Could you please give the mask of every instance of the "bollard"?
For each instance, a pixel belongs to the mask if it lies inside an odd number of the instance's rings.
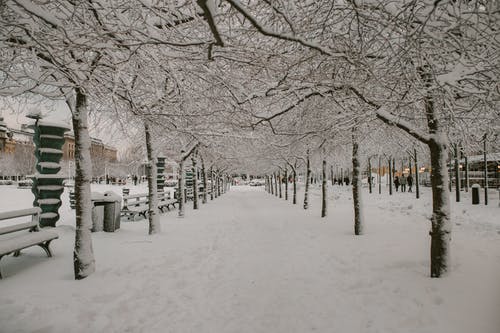
[[[480,188],[481,188],[479,184],[475,184],[471,186],[472,192],[472,204],[475,205],[476,205],[480,203],[480,198],[479,194]]]

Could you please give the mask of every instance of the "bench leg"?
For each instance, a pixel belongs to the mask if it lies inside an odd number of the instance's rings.
[[[49,246],[52,240],[48,240],[50,241],[47,241],[43,243],[38,244],[38,246],[42,247],[46,253],[48,257],[52,257],[52,254],[50,250]]]

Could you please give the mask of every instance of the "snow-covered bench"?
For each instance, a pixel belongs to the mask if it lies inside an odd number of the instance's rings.
[[[19,256],[21,250],[36,245],[42,247],[45,251],[48,257],[52,256],[49,246],[51,241],[58,238],[58,235],[54,232],[46,230],[39,230],[39,221],[41,210],[39,207],[0,213],[0,221],[9,220],[27,216],[31,216],[31,221],[15,223],[12,224],[0,223],[0,261],[3,256],[13,253],[15,257]],[[0,273],[0,279],[2,278],[1,271]]]
[[[149,203],[148,194],[144,193],[140,194],[124,195],[123,198],[123,206],[121,212],[122,216],[126,216],[130,219],[135,219],[136,215],[141,215],[145,218],[147,218],[147,213],[149,209]],[[176,199],[170,199],[170,193],[160,192],[158,194],[158,207],[162,213],[166,210],[170,210],[170,207],[174,208],[177,201]]]

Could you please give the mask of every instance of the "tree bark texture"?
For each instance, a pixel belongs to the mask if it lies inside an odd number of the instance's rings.
[[[306,209],[308,209],[309,205],[308,204],[309,186],[311,171],[310,166],[309,151],[307,151],[306,164],[306,178],[304,200],[303,208]]]
[[[430,233],[431,237],[431,277],[439,277],[448,271],[450,253],[449,255],[451,236],[451,231],[452,227],[450,217],[450,212],[449,193],[446,186],[448,182],[447,161],[447,147],[446,143],[432,140],[429,145],[431,157],[431,169],[432,167],[431,179],[433,203],[433,212],[431,220],[432,229]]]
[[[392,195],[393,193],[392,185],[393,181],[392,176],[393,172],[392,169],[392,165],[391,158],[389,158],[388,163],[389,168],[388,166],[389,185],[389,194]]]
[[[201,172],[203,179],[202,178],[202,183],[204,191],[203,192],[202,203],[205,204],[207,203],[207,189],[208,191],[207,184],[207,177],[205,165],[204,160],[202,156],[200,156],[201,162]]]
[[[196,154],[194,153],[191,158],[192,163],[193,183],[193,209],[198,209],[199,207],[198,194],[198,178],[197,165],[197,161]]]
[[[275,172],[274,174],[273,172],[274,182],[274,187],[275,185],[274,192],[276,197],[278,197],[278,177]]]
[[[367,180],[368,178],[369,191],[370,195],[372,192],[372,183],[371,172],[372,174],[371,167],[371,160],[372,159],[368,158],[368,176]]]
[[[185,213],[185,194],[184,173],[184,160],[182,157],[179,166],[178,186],[179,190],[179,203],[178,201],[179,206],[178,211],[178,216],[180,217],[184,217]]]
[[[215,186],[214,188],[215,184],[214,176],[213,167],[210,167],[210,172],[211,188],[210,199],[213,200],[214,198]]]
[[[327,213],[327,174],[326,167],[327,169],[326,160],[323,160],[322,163],[322,200],[321,213],[321,217],[326,217]]]
[[[88,129],[88,112],[87,95],[79,88],[75,88],[76,98],[75,104],[71,103],[73,129],[75,138],[75,187],[76,205],[75,210],[76,218],[75,241],[73,256],[74,272],[75,279],[80,280],[92,274],[95,270],[95,261],[93,252],[91,235],[92,221],[92,208],[90,182],[91,182],[92,169],[90,149],[91,145],[91,141]]]
[[[293,175],[293,204],[297,204],[297,182],[296,178],[297,174],[296,175],[296,170],[294,167],[292,171]]]
[[[285,199],[287,202],[288,198],[288,171],[286,168],[284,172],[285,186]]]
[[[454,151],[454,162],[455,182],[455,188],[456,202],[460,202],[460,179],[459,162],[458,157],[459,159],[458,152],[459,154],[458,146],[459,145],[455,144]]]
[[[146,147],[148,163],[147,162],[146,168],[148,183],[148,210],[149,232],[150,235],[158,233],[161,231],[159,216],[158,205],[157,182],[157,174],[156,163],[154,155],[153,147],[150,128],[146,120],[144,126],[146,142]]]
[[[361,235],[363,232],[364,224],[362,210],[362,197],[361,174],[360,165],[358,144],[356,134],[353,134],[352,151],[352,168],[353,166],[352,183],[353,200],[354,210],[354,231],[355,235]]]
[[[279,171],[277,177],[279,189],[279,198],[281,199],[283,197],[282,194],[282,184],[281,171]]]
[[[419,175],[418,165],[418,161],[417,152],[415,148],[414,150],[414,155],[415,173],[415,180],[416,198],[418,199],[420,198]]]

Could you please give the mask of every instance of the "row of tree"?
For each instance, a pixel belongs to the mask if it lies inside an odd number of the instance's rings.
[[[94,271],[90,232],[91,218],[90,195],[91,164],[90,155],[89,116],[104,115],[131,137],[142,137],[152,178],[156,156],[160,153],[176,156],[180,165],[197,149],[206,163],[227,171],[239,170],[254,174],[268,174],[285,159],[292,170],[303,156],[320,154],[331,156],[342,166],[353,164],[402,145],[407,149],[417,148],[425,152],[432,168],[433,213],[431,220],[431,276],[438,277],[448,270],[451,226],[446,167],[450,140],[462,140],[465,149],[472,152],[485,134],[491,138],[498,132],[499,24],[499,1],[388,1],[379,0],[313,1],[292,1],[184,0],[166,4],[162,1],[124,0],[74,2],[67,0],[42,1],[9,0],[0,2],[0,94],[4,96],[38,96],[64,100],[71,111],[76,145],[76,208],[75,278],[84,278]],[[359,174],[354,167],[353,178],[359,179]]]

